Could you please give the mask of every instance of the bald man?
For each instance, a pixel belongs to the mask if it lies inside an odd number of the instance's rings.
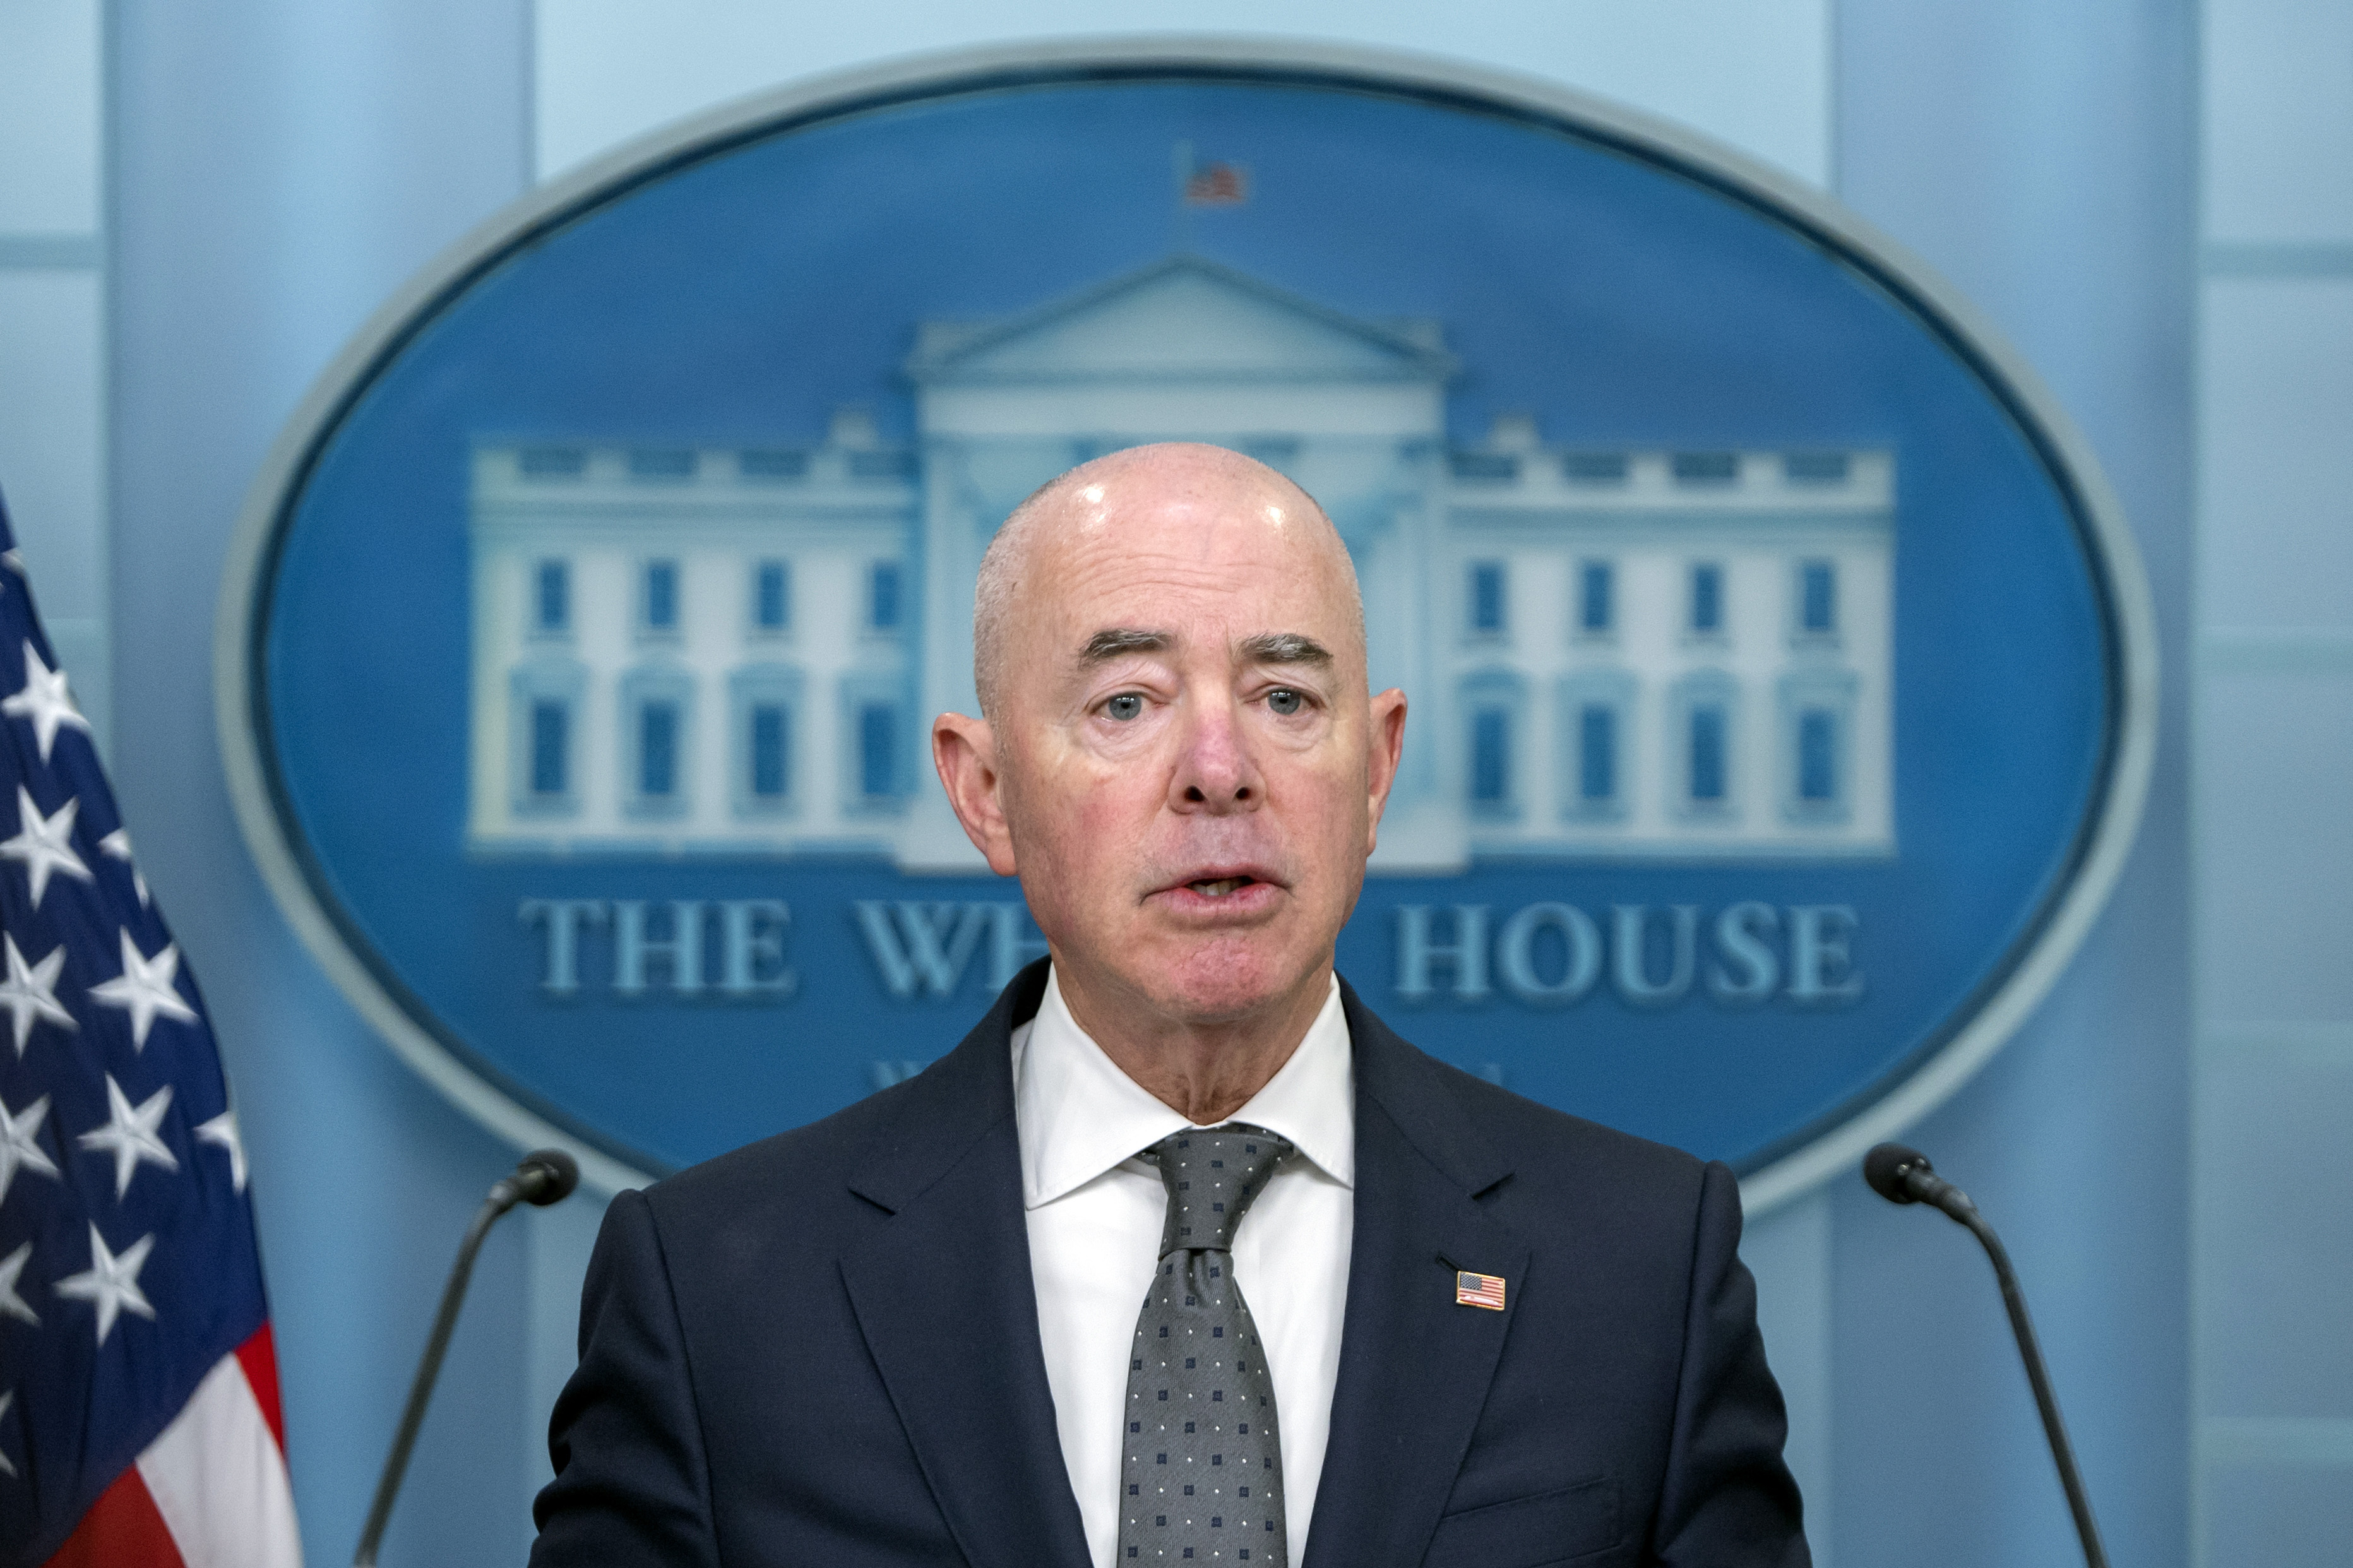
[[[953,1054],[895,1089],[614,1201],[588,1272],[576,1373],[556,1407],[534,1564],[1119,1565],[1792,1565],[1807,1563],[1797,1493],[1780,1458],[1785,1416],[1759,1342],[1730,1172],[1538,1106],[1433,1061],[1389,1031],[1335,972],[1335,941],[1357,899],[1402,745],[1405,694],[1368,692],[1363,608],[1346,551],[1315,502],[1275,471],[1220,447],[1174,444],[1120,451],[1056,479],[1008,518],[984,559],[975,603],[978,717],[942,714],[933,729],[938,774],[965,829],[997,874],[1017,878],[1048,946]]]

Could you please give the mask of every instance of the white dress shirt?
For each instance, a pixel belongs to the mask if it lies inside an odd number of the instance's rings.
[[[1127,1386],[1135,1326],[1156,1265],[1167,1200],[1158,1170],[1135,1156],[1190,1122],[1125,1075],[1075,1023],[1050,973],[1039,1015],[1012,1032],[1012,1059],[1028,1234],[1044,1356],[1062,1451],[1095,1568],[1114,1568]],[[1288,1562],[1302,1562],[1328,1436],[1352,1243],[1354,1126],[1351,1044],[1336,985],[1286,1065],[1230,1120],[1262,1126],[1294,1144],[1300,1154],[1281,1163],[1235,1235],[1234,1274],[1262,1339],[1274,1390],[1284,1477]]]

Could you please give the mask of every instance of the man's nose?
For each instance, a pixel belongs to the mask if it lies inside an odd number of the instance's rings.
[[[1178,813],[1220,815],[1258,809],[1266,790],[1254,763],[1237,704],[1228,701],[1188,705],[1180,731],[1180,750],[1171,779],[1169,804]]]

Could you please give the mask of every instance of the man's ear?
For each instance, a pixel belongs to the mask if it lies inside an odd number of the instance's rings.
[[[987,721],[955,713],[944,713],[935,718],[932,736],[935,767],[948,798],[966,835],[998,876],[1017,875],[1014,848],[1002,798],[1003,783],[993,729]]]
[[[1401,689],[1392,689],[1372,697],[1369,705],[1367,777],[1369,799],[1367,857],[1377,848],[1378,826],[1399,765],[1407,708],[1407,697]]]

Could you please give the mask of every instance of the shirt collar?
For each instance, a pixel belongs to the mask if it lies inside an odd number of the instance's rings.
[[[1095,1179],[1162,1139],[1189,1125],[1186,1118],[1128,1077],[1074,1021],[1050,969],[1039,1010],[1018,1043],[1014,1065],[1018,1131],[1022,1160],[1025,1208],[1036,1209]],[[1351,1042],[1335,978],[1324,1005],[1290,1058],[1267,1084],[1229,1120],[1264,1127],[1288,1141],[1325,1174],[1344,1186],[1353,1186],[1354,1129]]]

